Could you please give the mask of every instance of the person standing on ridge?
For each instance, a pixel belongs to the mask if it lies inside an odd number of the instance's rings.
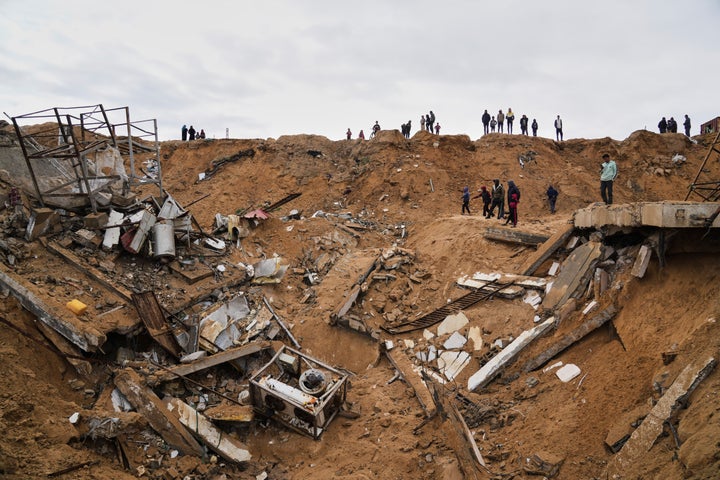
[[[688,137],[690,137],[691,125],[691,121],[688,115],[686,113],[685,115],[685,119],[683,124],[685,131],[685,135]]]
[[[346,136],[347,140],[351,140],[352,136],[351,130],[352,129],[348,128],[346,134]]]
[[[515,116],[514,115],[511,108],[508,108],[507,115],[506,113],[505,118],[507,125],[507,132],[508,134],[512,134],[512,129]]]
[[[523,114],[520,120],[521,134],[528,136],[528,120],[527,116]]]
[[[436,118],[434,112],[430,109],[428,116],[429,126],[428,131],[432,134],[434,130],[434,126]]]
[[[182,141],[187,141],[188,131],[188,129],[186,125],[183,125],[183,126],[181,130],[181,137]]]
[[[611,205],[613,202],[613,183],[617,175],[617,164],[611,159],[609,154],[606,153],[602,155],[603,161],[601,168],[601,174],[600,178],[601,182],[601,196],[606,205]]]
[[[497,115],[498,129],[498,133],[503,133],[503,127],[505,119],[505,115],[503,113],[500,109]]]
[[[563,128],[562,121],[559,114],[557,117],[554,123],[554,125],[556,129],[556,137],[557,141],[562,141],[563,139]]]
[[[435,131],[436,135],[440,135],[439,134],[441,127],[439,123],[436,123],[435,127]]]
[[[365,139],[364,133],[362,129],[361,129],[358,135],[358,139],[363,140]]]
[[[191,125],[188,131],[190,141],[195,140],[195,134],[196,132],[193,126]]]
[[[463,190],[462,199],[462,210],[461,215],[463,215],[467,210],[468,215],[472,215],[471,214],[469,207],[470,196],[469,187],[465,186]]]
[[[662,117],[662,118],[658,124],[659,133],[662,134],[666,133],[667,131],[667,127],[668,125],[665,117]]]
[[[496,129],[497,121],[495,118],[495,116],[492,116],[490,123],[491,131],[492,132],[494,133]]]
[[[420,126],[421,126],[420,131],[425,130],[425,122],[426,124],[425,116],[423,115],[421,115]]]
[[[535,137],[537,136],[538,124],[536,120],[537,119],[533,119],[531,126],[533,132],[533,136]]]
[[[670,133],[677,133],[677,123],[674,118],[675,117],[671,117],[667,122],[667,131]]]
[[[491,119],[491,117],[488,112],[486,108],[482,117],[482,121],[484,129],[484,135],[489,133],[489,126]]]

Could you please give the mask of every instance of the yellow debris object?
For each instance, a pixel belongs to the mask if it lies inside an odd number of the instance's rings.
[[[80,301],[76,299],[73,299],[66,304],[66,307],[70,310],[75,314],[77,315],[81,315],[86,311],[87,307],[87,305]]]

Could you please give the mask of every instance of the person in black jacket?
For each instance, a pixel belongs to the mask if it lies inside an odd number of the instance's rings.
[[[481,198],[483,202],[483,218],[491,218],[490,206],[492,199],[490,193],[484,185],[479,190],[480,193],[472,198]]]
[[[661,133],[662,134],[667,132],[667,122],[665,117],[662,117],[662,118],[658,124],[659,133]]]
[[[554,185],[549,185],[549,186],[546,192],[551,213],[554,214],[555,212],[555,206],[557,198],[559,194],[557,190],[552,186]]]
[[[484,129],[484,134],[488,134],[489,132],[489,125],[491,118],[491,117],[488,112],[486,108],[482,117],[482,121]]]

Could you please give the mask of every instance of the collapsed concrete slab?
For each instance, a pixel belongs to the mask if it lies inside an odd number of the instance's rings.
[[[246,446],[238,439],[218,429],[207,417],[177,398],[171,398],[167,400],[167,411],[173,415],[186,427],[202,439],[207,446],[226,460],[237,462],[245,462],[250,460],[252,456]]]
[[[575,249],[565,261],[557,278],[553,281],[552,286],[546,296],[541,306],[546,310],[552,310],[560,306],[571,297],[575,295],[578,290],[583,290],[587,285],[591,277],[594,272],[593,268],[600,258],[602,254],[602,245],[597,242],[589,242]]]
[[[611,461],[608,466],[608,478],[613,478],[624,471],[639,457],[649,451],[664,428],[664,423],[679,409],[694,390],[712,371],[718,362],[712,357],[706,357],[702,360],[696,361],[688,365],[678,376],[673,383],[645,418],[642,423],[632,434],[620,451]]]
[[[617,311],[614,305],[610,305],[598,314],[580,325],[554,343],[551,347],[547,349],[526,363],[522,371],[529,372],[535,370],[541,367],[558,354],[587,335],[601,326],[614,317]]]
[[[488,384],[502,369],[513,361],[518,353],[528,345],[536,338],[549,329],[555,322],[555,318],[551,317],[546,320],[535,327],[523,332],[512,342],[488,362],[479,370],[468,379],[468,390],[473,391]]]
[[[126,369],[117,374],[114,381],[117,387],[138,412],[146,418],[154,430],[160,434],[167,443],[185,454],[190,455],[203,456],[203,449],[181,423],[175,415],[170,414],[160,398],[151,390],[142,384],[140,376],[132,370]]]
[[[652,226],[664,228],[696,228],[707,227],[720,228],[720,216],[711,218],[720,206],[720,203],[706,202],[700,203],[663,201],[665,202],[644,202],[620,205],[606,205],[597,203],[583,209],[577,210],[574,217],[574,225],[578,228],[599,228],[607,226],[630,227]],[[712,219],[710,226],[706,223]]]
[[[572,233],[575,227],[571,224],[565,224],[545,242],[539,246],[537,250],[529,256],[524,265],[521,267],[520,272],[524,275],[533,275],[536,271],[556,250],[562,246]]]

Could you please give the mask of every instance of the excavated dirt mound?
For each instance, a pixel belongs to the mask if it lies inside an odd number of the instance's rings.
[[[514,181],[522,191],[518,230],[548,237],[567,224],[575,211],[599,200],[599,170],[602,153],[608,153],[619,163],[614,203],[683,199],[707,152],[709,138],[636,131],[624,141],[575,139],[560,143],[542,138],[492,134],[473,141],[466,136],[436,136],[420,131],[407,141],[396,131],[382,131],[371,141],[332,141],[312,134],[265,139],[164,142],[161,147],[163,187],[189,209],[204,229],[211,231],[215,216],[244,212],[276,202],[293,193],[302,194],[264,220],[223,259],[226,264],[251,263],[277,254],[291,266],[280,284],[241,288],[249,293],[266,295],[280,316],[287,320],[305,353],[352,373],[346,399],[357,418],[337,417],[317,442],[273,422],[258,421],[231,430],[244,441],[254,458],[242,466],[211,459],[157,457],[162,448],[142,438],[143,418],[127,418],[128,428],[149,459],[141,472],[122,469],[116,444],[79,431],[67,420],[73,413],[90,411],[107,386],[113,363],[96,364],[98,383],[79,377],[73,366],[47,346],[32,317],[10,296],[1,303],[2,317],[18,328],[0,327],[0,431],[0,477],[11,479],[36,478],[87,463],[57,478],[212,478],[262,478],[263,471],[272,479],[329,478],[367,479],[504,478],[603,478],[614,456],[606,442],[609,433],[642,418],[687,364],[719,353],[720,257],[717,253],[670,253],[661,269],[655,257],[643,279],[634,278],[620,256],[614,266],[612,288],[601,298],[602,307],[613,302],[619,310],[614,320],[552,358],[580,366],[583,376],[564,384],[550,371],[523,371],[524,362],[551,346],[556,335],[548,334],[533,344],[498,379],[475,392],[467,392],[467,379],[492,352],[495,341],[508,341],[533,325],[534,309],[520,299],[495,298],[462,310],[470,324],[482,330],[483,348],[466,347],[472,360],[457,378],[439,389],[439,396],[465,398],[474,409],[463,412],[488,469],[473,468],[473,455],[448,410],[428,421],[410,386],[401,380],[391,382],[396,372],[370,336],[330,324],[332,315],[370,261],[394,247],[411,253],[409,263],[370,285],[353,314],[373,326],[419,318],[468,292],[455,286],[459,277],[480,271],[518,273],[534,248],[487,240],[484,227],[502,227],[500,220],[483,218],[479,199],[471,200],[472,215],[461,215],[461,191],[466,184],[473,192],[497,179]],[[715,370],[695,390],[648,453],[639,457],[619,478],[716,478],[720,469],[720,374]],[[77,288],[58,289],[48,276],[77,286],[79,273],[61,262],[45,273],[47,251],[35,241],[14,269],[60,297],[77,293]],[[180,305],[198,292],[165,272],[162,282],[152,285],[166,304]],[[164,272],[162,265],[125,254],[112,257],[118,268]],[[415,355],[410,346],[428,344],[421,330],[392,337],[398,354]],[[547,209],[545,191],[550,183],[560,191],[556,215]],[[605,239],[613,248],[622,249],[626,236]],[[315,271],[319,281],[309,285],[304,272]],[[708,175],[720,178],[718,165],[708,165]],[[546,275],[550,263],[545,263],[537,274]],[[687,242],[703,244],[700,234]],[[294,209],[301,219],[285,218]],[[558,335],[572,326],[560,324]],[[5,236],[14,231],[6,221]],[[686,162],[671,160],[678,153]]]

